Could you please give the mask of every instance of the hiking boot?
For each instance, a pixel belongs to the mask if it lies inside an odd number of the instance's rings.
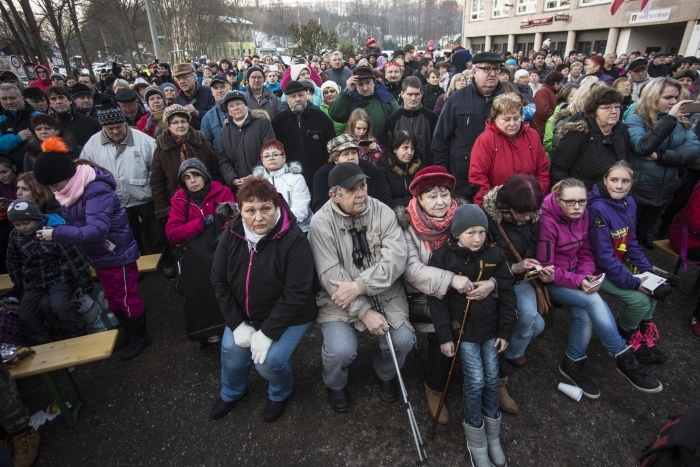
[[[524,355],[516,359],[505,359],[507,363],[516,368],[521,368],[525,367],[526,363],[526,360]]]
[[[146,319],[145,313],[138,316],[126,318],[128,327],[130,332],[130,339],[128,344],[125,348],[121,355],[121,360],[129,360],[134,358],[140,354],[145,348],[153,342],[153,338],[147,333],[146,326]]]
[[[690,326],[690,330],[692,334],[696,339],[700,340],[700,319],[696,318],[694,314],[691,317]]]
[[[345,388],[338,390],[334,390],[328,387],[328,396],[329,402],[333,410],[340,413],[346,412],[350,407],[350,401]]]
[[[122,311],[112,311],[112,312],[118,320],[120,324],[119,329],[119,334],[113,350],[115,351],[120,350],[128,345],[130,338],[130,334],[129,330],[128,323],[124,314]]]
[[[485,431],[485,423],[482,422],[482,426],[480,428],[476,428],[463,421],[462,423],[467,441],[467,445],[470,455],[472,467],[494,467],[489,457],[488,446]]]
[[[383,401],[390,403],[396,402],[398,399],[398,392],[396,382],[396,378],[392,378],[391,380],[387,381],[379,380],[380,390],[380,395]]]
[[[286,404],[287,399],[280,401],[275,401],[269,400],[264,410],[264,420],[267,422],[273,422],[277,420],[284,412]]]
[[[508,379],[507,377],[499,379],[498,397],[499,403],[499,407],[504,411],[508,413],[515,414],[519,413],[519,407],[509,394],[506,388],[506,386]]]
[[[635,356],[640,363],[648,364],[649,363],[654,363],[656,360],[655,356],[647,346],[639,328],[629,331],[622,328],[618,319],[617,324],[617,329],[620,335],[627,345],[633,348],[635,353]]]
[[[483,416],[485,431],[488,447],[488,455],[494,467],[506,467],[507,463],[506,457],[501,445],[500,438],[500,433],[502,416],[500,413],[497,418],[493,419],[485,416]]]
[[[641,391],[648,393],[657,393],[663,390],[662,384],[657,380],[647,374],[645,370],[637,360],[632,347],[629,346],[615,356],[615,363],[619,372],[629,380],[631,384]]]
[[[41,437],[34,428],[30,428],[30,429],[20,434],[13,436],[12,441],[14,453],[13,457],[15,467],[29,467],[33,465],[38,454],[38,449],[41,441]]]
[[[585,373],[583,368],[587,360],[587,357],[585,357],[575,360],[566,355],[559,368],[560,374],[569,380],[574,385],[582,389],[584,396],[591,399],[598,399],[600,396],[600,392],[593,382]]]
[[[647,347],[654,359],[653,363],[663,363],[667,360],[665,356],[654,343],[659,339],[659,333],[656,324],[651,320],[642,320],[640,324],[640,332],[642,336],[643,345]],[[646,363],[642,361],[637,356],[637,359],[642,363]]]
[[[439,404],[441,398],[443,393],[435,391],[430,388],[425,383],[425,393],[427,401],[430,414],[434,421],[436,415]],[[444,425],[449,424],[449,414],[445,403],[443,403],[438,419],[438,423]]]

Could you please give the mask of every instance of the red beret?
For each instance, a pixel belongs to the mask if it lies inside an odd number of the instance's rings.
[[[434,165],[432,166],[426,167],[417,172],[409,187],[409,190],[413,196],[417,198],[421,193],[435,186],[446,186],[451,191],[455,190],[456,180],[444,167]]]

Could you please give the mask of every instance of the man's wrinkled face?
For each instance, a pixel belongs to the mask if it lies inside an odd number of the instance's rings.
[[[139,108],[138,104],[136,100],[128,102],[118,102],[118,104],[124,114],[128,118],[133,118],[137,116]]]
[[[357,81],[357,87],[358,93],[364,97],[371,96],[374,92],[374,78],[364,78]]]

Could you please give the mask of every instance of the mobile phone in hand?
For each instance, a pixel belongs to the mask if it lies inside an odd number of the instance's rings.
[[[602,283],[605,278],[605,273],[600,274],[600,275],[589,281],[591,287],[596,287]]]
[[[370,146],[373,142],[372,140],[360,140],[358,143],[359,146],[364,147]]]
[[[692,102],[694,103],[687,104],[684,106],[683,111],[685,113],[700,113],[700,102]]]

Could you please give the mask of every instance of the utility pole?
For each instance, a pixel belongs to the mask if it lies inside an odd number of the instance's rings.
[[[153,44],[154,52],[156,59],[160,60],[161,56],[160,49],[156,27],[155,20],[152,9],[151,0],[145,0],[145,2],[151,35]]]

